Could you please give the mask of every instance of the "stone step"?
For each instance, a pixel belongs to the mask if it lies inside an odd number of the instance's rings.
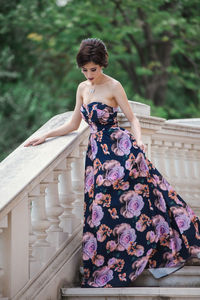
[[[192,299],[199,300],[200,298],[200,288],[184,287],[186,288],[180,287],[137,287],[115,288],[83,288],[78,287],[74,288],[61,288],[62,299],[65,300],[187,300],[194,300]]]
[[[154,278],[152,274],[147,270],[142,271],[144,272],[129,286],[139,287],[141,286],[150,287],[200,287],[200,267],[198,266],[184,266],[184,267],[169,275],[158,279]],[[200,296],[199,299],[200,300]]]
[[[170,274],[167,276],[158,279],[153,276],[150,272],[149,270],[144,270],[140,276],[134,281],[130,285],[130,287],[144,287],[142,286],[149,287],[200,287],[200,266],[196,265],[194,261],[193,260],[194,265],[186,265],[180,269],[175,272]],[[78,283],[74,283],[75,286],[78,286],[80,281],[81,281],[81,274],[78,275],[80,275]],[[81,273],[83,272],[82,270]]]

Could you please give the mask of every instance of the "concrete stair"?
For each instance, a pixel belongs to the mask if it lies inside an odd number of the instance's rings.
[[[154,278],[149,272],[148,270],[144,270],[142,274],[131,284],[131,287],[199,287],[200,289],[200,267],[198,266],[184,266],[184,267],[168,276],[163,277],[159,279]],[[199,299],[200,300],[200,296]]]
[[[192,259],[186,263],[184,267],[173,273],[168,276],[158,279],[154,278],[152,274],[148,270],[144,270],[142,274],[128,287],[124,288],[116,287],[118,288],[80,288],[79,283],[75,283],[74,286],[61,288],[61,294],[63,300],[91,300],[152,300],[191,300],[193,299],[200,300],[200,262],[196,259]]]

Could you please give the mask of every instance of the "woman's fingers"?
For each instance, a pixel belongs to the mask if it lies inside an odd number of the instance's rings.
[[[42,142],[40,139],[37,138],[29,141],[25,144],[24,143],[24,147],[26,147],[32,145],[33,145],[33,146],[38,144]]]
[[[44,141],[40,139],[34,143],[33,144],[33,145],[37,145],[42,143]]]

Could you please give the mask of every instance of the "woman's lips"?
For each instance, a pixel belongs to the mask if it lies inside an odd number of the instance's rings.
[[[95,78],[88,78],[89,80],[93,80]]]

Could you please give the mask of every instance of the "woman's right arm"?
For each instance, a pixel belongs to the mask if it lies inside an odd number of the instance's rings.
[[[26,147],[32,145],[34,146],[40,144],[44,142],[47,138],[52,137],[60,136],[65,135],[73,131],[78,129],[81,121],[81,118],[80,109],[83,102],[82,99],[82,83],[80,83],[77,89],[76,96],[76,103],[75,108],[72,115],[71,120],[66,123],[53,130],[52,130],[41,136],[28,141],[23,145]]]

